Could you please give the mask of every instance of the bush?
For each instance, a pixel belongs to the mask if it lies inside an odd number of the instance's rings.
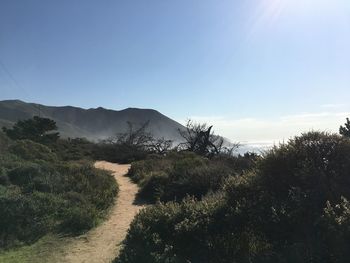
[[[134,220],[131,226],[125,241],[125,246],[116,262],[142,262],[147,263],[160,262],[208,262],[208,255],[211,249],[211,245],[208,241],[209,235],[207,231],[212,217],[215,217],[216,212],[221,205],[218,198],[214,200],[197,202],[193,199],[186,199],[180,203],[170,202],[166,204],[159,204],[141,211]]]
[[[145,159],[148,153],[145,149],[136,146],[124,144],[117,144],[99,143],[101,144],[96,145],[96,149],[93,153],[95,159],[99,160],[103,160],[111,162],[118,163],[127,164],[136,161]]]
[[[310,132],[271,150],[258,160],[255,168],[244,172],[241,176],[232,174],[214,195],[203,197],[202,200],[186,199],[178,203],[159,204],[140,213],[132,224],[125,241],[125,246],[116,262],[237,262],[276,262],[280,263],[299,262],[348,262],[350,241],[350,198],[350,140],[333,134]],[[193,179],[191,173],[198,174],[190,169],[192,160],[179,163],[174,178],[189,178]],[[208,175],[215,174],[208,171]]]
[[[0,185],[8,185],[10,182],[8,177],[4,168],[0,167]]]
[[[164,192],[167,186],[168,182],[168,176],[165,172],[161,172],[155,171],[157,172],[152,173],[152,176],[147,177],[142,180],[142,186],[139,191],[138,194],[138,198],[145,200],[147,200],[153,203],[160,201],[163,197],[165,193]]]
[[[22,194],[19,188],[15,187],[11,187],[0,192],[0,210],[2,211],[2,215],[0,218],[0,241],[1,247],[6,247],[14,245],[24,241],[27,242],[33,242],[46,233],[53,230],[56,224],[57,211],[61,206],[64,201],[57,196],[51,194],[35,192],[31,195]]]
[[[36,160],[41,160],[53,162],[57,161],[57,157],[47,146],[28,140],[19,140],[14,143],[9,149],[10,153],[12,153],[17,156],[25,160],[33,161]]]
[[[79,234],[88,230],[96,225],[105,215],[108,208],[113,204],[118,188],[113,176],[107,172],[94,168],[90,162],[60,162],[57,157],[48,147],[26,140],[12,142],[9,148],[10,152],[0,153],[0,248],[8,248],[25,243],[31,243],[49,232],[60,232],[72,234]]]
[[[86,231],[93,227],[106,215],[106,211],[113,203],[118,191],[118,187],[114,178],[110,173],[94,168],[91,162],[81,159],[92,159],[94,144],[82,139],[57,140],[58,133],[46,133],[56,124],[48,119],[33,118],[35,119],[21,122],[11,130],[6,129],[7,133],[12,135],[16,140],[12,141],[0,132],[0,248],[8,248],[26,243],[31,243],[49,232],[61,232],[75,235]],[[46,142],[47,146],[43,145],[38,142]],[[36,142],[27,139],[33,137]]]
[[[62,232],[76,234],[80,234],[88,230],[97,225],[99,216],[97,209],[87,201],[85,197],[81,194],[76,193],[74,192],[70,192],[65,195],[65,199],[66,201],[62,212],[59,216],[62,221],[59,226],[59,230]]]
[[[10,141],[5,134],[0,131],[0,155],[6,153],[10,144]]]
[[[91,160],[92,160],[94,155],[94,150],[97,146],[95,144],[83,138],[78,138],[74,139],[59,139],[56,144],[50,145],[51,148],[56,154],[60,160],[66,161]]]
[[[219,190],[222,184],[233,172],[221,162],[209,160],[191,153],[175,153],[168,156],[164,157],[154,155],[146,160],[132,163],[129,175],[133,181],[138,183],[140,187],[139,197],[152,202],[159,201],[172,201],[176,200],[180,201],[187,196],[192,196],[200,199],[204,195],[211,191],[215,191]]]

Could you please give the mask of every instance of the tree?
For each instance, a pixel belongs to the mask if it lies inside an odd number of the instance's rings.
[[[133,123],[129,122],[127,122],[128,127],[125,133],[119,133],[113,137],[109,138],[106,142],[113,144],[125,145],[142,149],[146,149],[151,143],[154,139],[151,133],[147,131],[147,129],[149,125],[149,121],[147,121],[140,126],[136,128],[135,127]]]
[[[346,136],[344,137],[349,137],[350,139],[350,121],[348,117],[346,120],[345,127],[341,126],[340,127],[339,131],[341,135]]]
[[[196,123],[191,120],[188,120],[186,126],[186,130],[179,130],[180,136],[186,141],[179,144],[179,148],[185,150],[190,151],[202,156],[211,157],[219,154],[223,146],[224,141],[222,137],[215,135],[212,131],[213,126],[209,126],[205,124]]]
[[[150,144],[148,147],[148,150],[153,153],[160,154],[165,154],[172,148],[172,144],[173,144],[172,140],[168,140],[164,138],[160,138],[158,139],[154,139]]]
[[[19,140],[28,139],[37,142],[45,144],[49,144],[57,141],[59,137],[59,133],[55,132],[58,128],[55,121],[47,118],[43,118],[35,116],[31,119],[22,121],[18,121],[11,129],[4,127],[3,130],[9,138],[15,140]]]
[[[99,149],[97,154],[99,159],[107,160],[113,162],[125,163],[129,163],[134,161],[144,159],[149,151],[149,146],[153,144],[154,139],[151,133],[147,132],[147,128],[149,124],[149,120],[140,126],[136,128],[134,124],[130,122],[127,122],[128,126],[127,130],[125,132],[116,134],[115,136],[111,137],[106,140],[101,141],[98,148]]]

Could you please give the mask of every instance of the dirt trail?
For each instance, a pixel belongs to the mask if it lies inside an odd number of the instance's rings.
[[[100,169],[111,170],[119,185],[119,192],[116,204],[113,207],[110,212],[109,218],[98,227],[81,236],[74,238],[64,255],[64,259],[60,262],[75,263],[108,263],[116,257],[120,248],[121,243],[125,237],[130,224],[136,214],[143,207],[134,204],[135,197],[138,190],[137,185],[131,182],[129,178],[124,176],[127,172],[130,166],[126,165],[113,164],[108,162],[101,161],[96,163],[95,166]]]

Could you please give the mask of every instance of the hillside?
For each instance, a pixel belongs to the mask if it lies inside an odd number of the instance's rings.
[[[10,126],[17,121],[30,118],[40,113],[42,117],[46,117],[55,120],[62,137],[84,137],[90,140],[97,140],[107,138],[117,133],[124,132],[127,127],[127,121],[131,122],[137,125],[150,121],[149,130],[155,137],[163,137],[176,141],[180,140],[178,130],[184,128],[181,124],[169,118],[155,110],[149,109],[128,108],[120,111],[111,110],[100,107],[95,109],[86,109],[69,106],[56,107],[24,102],[19,100],[5,100],[0,102],[0,127],[5,126]]]

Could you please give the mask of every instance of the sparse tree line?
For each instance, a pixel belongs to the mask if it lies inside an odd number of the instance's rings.
[[[101,140],[94,148],[91,154],[98,159],[98,155],[101,154],[103,158],[120,162],[131,162],[131,161],[144,158],[148,154],[165,154],[171,151],[185,151],[192,152],[198,155],[210,158],[219,155],[231,155],[238,146],[237,144],[224,145],[224,139],[220,136],[214,134],[213,127],[206,124],[196,123],[188,119],[185,129],[177,130],[183,141],[175,146],[173,141],[165,138],[155,138],[152,133],[148,131],[149,125],[149,121],[138,125],[127,121],[127,128],[125,132],[119,133],[107,139]],[[82,138],[63,140],[59,139],[58,127],[54,121],[46,118],[41,118],[36,116],[31,119],[17,122],[11,129],[3,127],[3,131],[10,139],[17,140],[27,139],[53,147],[57,149],[59,144],[63,144],[68,143],[73,145],[82,144],[88,144],[87,140]],[[117,156],[123,152],[126,156]]]
[[[142,157],[137,159],[142,159],[148,154],[158,154],[163,155],[173,151],[180,152],[184,151],[188,152],[192,152],[198,155],[210,158],[220,155],[232,155],[234,150],[239,146],[236,144],[224,145],[224,139],[220,136],[214,134],[213,127],[206,124],[196,123],[190,120],[189,119],[184,130],[180,129],[178,131],[183,141],[174,146],[174,141],[164,138],[156,138],[148,131],[149,123],[148,121],[136,128],[134,123],[128,122],[128,128],[126,132],[118,134],[100,142],[101,146],[111,147],[115,146],[117,150],[115,156],[120,152],[125,152],[128,148],[131,157]],[[134,161],[132,159],[127,159],[126,162]],[[124,147],[122,151],[120,151],[120,147]]]

